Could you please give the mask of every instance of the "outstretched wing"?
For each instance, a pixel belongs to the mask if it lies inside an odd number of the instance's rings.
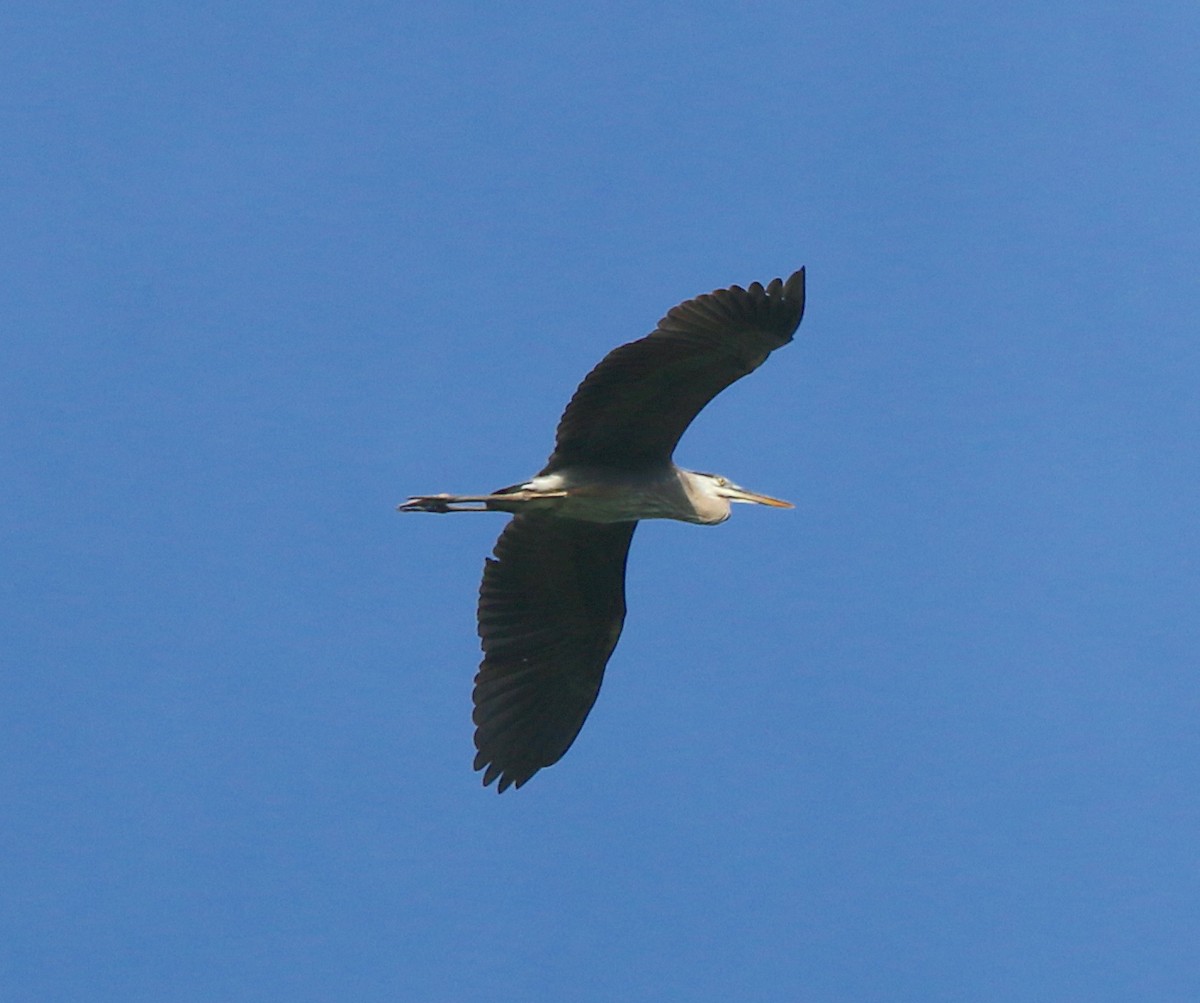
[[[627,555],[636,523],[590,523],[533,513],[515,516],[502,533],[484,569],[478,611],[478,623],[484,656],[474,687],[475,770],[484,770],[483,784],[499,779],[498,791],[522,785],[540,769],[558,761],[574,741],[597,697],[606,665],[619,638],[625,615],[624,583]]]
[[[758,367],[772,351],[790,342],[804,311],[804,270],[800,269],[785,282],[777,278],[765,287],[755,282],[747,289],[735,286],[694,298],[673,308],[650,335],[612,350],[583,381],[565,410],[558,426],[555,449],[542,473],[577,464],[596,464],[629,468],[669,460],[680,437],[697,414],[720,391]]]

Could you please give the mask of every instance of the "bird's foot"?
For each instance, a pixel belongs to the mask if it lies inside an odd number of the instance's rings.
[[[407,501],[396,507],[399,512],[418,512],[445,513],[467,511],[486,511],[486,505],[474,504],[464,504],[464,502],[477,502],[477,499],[458,496],[443,493],[439,495],[410,497]]]

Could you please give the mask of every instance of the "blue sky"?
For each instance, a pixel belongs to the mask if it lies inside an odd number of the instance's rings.
[[[0,732],[0,995],[5,1001],[510,1000],[1188,1000],[1200,997],[1200,539],[1199,488],[1200,18],[1193,4],[940,3],[566,4],[46,4],[8,5],[0,16],[0,255],[0,498],[4,502]],[[477,578],[503,518],[397,516],[392,507],[411,492],[492,490],[540,468],[559,413],[581,376],[611,347],[646,333],[673,303],[716,287],[785,275],[806,264],[810,305],[796,342],[713,404],[682,441],[678,461],[798,502],[795,513],[742,508],[721,528],[652,523],[639,532],[630,561],[628,622],[595,711],[567,758],[500,798],[470,770]]]

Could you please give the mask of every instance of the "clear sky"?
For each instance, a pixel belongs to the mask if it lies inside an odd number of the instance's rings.
[[[0,11],[0,501],[0,797],[0,997],[5,1003],[277,1001],[1105,1001],[1200,1000],[1200,13],[1194,3],[456,3],[47,3]],[[592,718],[563,762],[500,798],[469,769],[478,575],[504,517],[399,516],[392,508],[411,492],[491,490],[537,471],[574,385],[609,348],[646,333],[676,301],[718,287],[783,275],[807,265],[809,309],[796,341],[705,411],[681,444],[679,462],[797,502],[794,513],[743,507],[717,529],[655,522],[640,529],[630,561],[628,622]]]

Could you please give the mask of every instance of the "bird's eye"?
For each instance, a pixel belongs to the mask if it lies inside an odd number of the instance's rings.
[[[716,482],[718,486],[722,487],[726,487],[729,483],[727,479],[723,477],[717,477]]]

